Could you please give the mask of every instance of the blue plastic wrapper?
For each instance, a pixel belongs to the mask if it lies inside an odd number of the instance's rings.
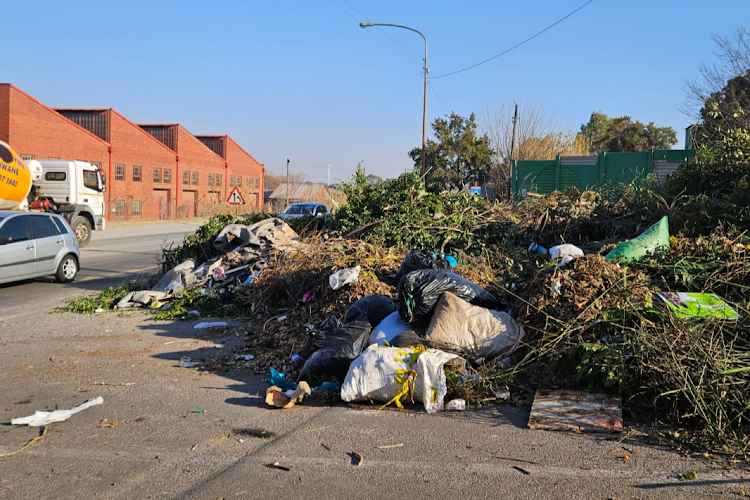
[[[289,390],[296,390],[298,384],[295,382],[287,381],[285,378],[285,374],[278,372],[275,368],[270,368],[271,374],[270,378],[264,379],[265,382],[269,384],[269,386],[276,386],[284,391]]]

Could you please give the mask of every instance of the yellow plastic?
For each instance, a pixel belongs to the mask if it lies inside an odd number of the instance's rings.
[[[27,196],[31,188],[32,182],[31,173],[28,167],[9,145],[4,142],[0,141],[0,210],[11,210],[17,207]]]

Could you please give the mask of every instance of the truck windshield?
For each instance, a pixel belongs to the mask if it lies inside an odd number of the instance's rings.
[[[98,178],[96,171],[87,170],[83,170],[83,183],[85,187],[91,189],[99,191],[100,190]]]

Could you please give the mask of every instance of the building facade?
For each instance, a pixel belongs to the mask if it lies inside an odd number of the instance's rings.
[[[180,124],[154,125],[137,125],[112,108],[62,108],[52,109],[10,84],[0,84],[0,139],[8,143],[26,159],[66,159],[87,161],[100,167],[106,178],[107,191],[105,195],[110,220],[138,218],[147,219],[163,219],[209,215],[226,208],[226,198],[233,187],[237,185],[246,202],[247,211],[261,210],[264,167],[228,136],[193,136]],[[203,137],[220,139],[207,141]],[[217,142],[220,153],[215,148]]]

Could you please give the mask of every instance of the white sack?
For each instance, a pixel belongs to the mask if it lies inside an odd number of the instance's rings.
[[[371,400],[389,402],[403,390],[405,380],[409,379],[409,388],[413,390],[415,400],[424,403],[425,409],[430,413],[443,409],[443,402],[447,389],[443,367],[444,363],[458,356],[433,349],[422,352],[410,347],[405,348],[383,347],[372,345],[353,361],[341,389],[341,397],[345,402]],[[414,379],[412,372],[417,373]]]

